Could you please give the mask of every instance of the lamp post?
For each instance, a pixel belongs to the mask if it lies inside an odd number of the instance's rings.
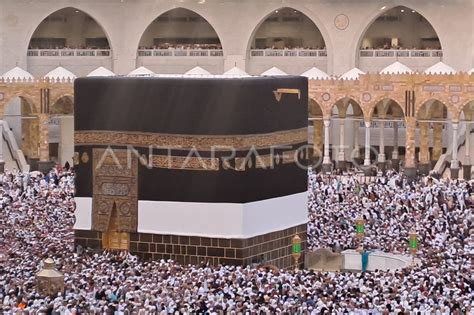
[[[362,241],[364,237],[365,233],[365,221],[362,217],[358,217],[355,221],[356,227],[356,236],[359,241],[359,250],[362,250]]]
[[[415,263],[415,258],[418,248],[418,236],[416,231],[415,230],[411,230],[409,234],[409,249],[412,256],[412,264],[414,267]]]
[[[297,233],[292,239],[292,256],[294,260],[296,268],[298,268],[299,259],[301,258],[301,239]]]

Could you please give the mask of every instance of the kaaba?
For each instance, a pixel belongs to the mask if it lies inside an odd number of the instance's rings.
[[[230,78],[216,77],[201,78],[184,77],[137,77],[81,78],[75,80],[75,132],[76,210],[75,241],[77,245],[98,249],[128,250],[144,259],[172,259],[185,264],[201,263],[242,265],[253,264],[268,264],[286,268],[292,265],[292,238],[299,234],[304,248],[306,240],[307,204],[307,169],[308,82],[306,78],[294,76]]]

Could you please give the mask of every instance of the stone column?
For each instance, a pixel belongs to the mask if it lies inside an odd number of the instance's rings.
[[[419,123],[420,133],[420,161],[418,169],[419,169],[421,175],[426,175],[428,174],[430,169],[431,169],[430,165],[429,142],[429,123],[427,122],[421,122]]]
[[[49,156],[49,115],[41,113],[43,114],[38,114],[39,126],[39,155],[38,170],[44,173],[48,172],[52,168],[54,164],[50,161]]]
[[[5,163],[3,153],[3,142],[4,144],[3,135],[3,120],[0,120],[0,172],[4,173]]]
[[[74,117],[70,116],[65,117],[60,117],[60,132],[59,155],[59,162],[63,165],[68,161],[70,165],[73,165],[74,145]]]
[[[463,166],[463,176],[465,180],[470,180],[471,178],[471,167],[470,146],[471,146],[470,141],[471,127],[470,120],[467,119],[468,116],[466,114],[466,121],[465,126],[466,124],[465,141],[465,156]]]
[[[370,156],[370,129],[371,123],[369,122],[365,122],[365,148],[364,167],[364,173],[367,175],[372,175],[371,169],[370,167],[371,163]]]
[[[354,139],[354,150],[353,157],[354,159],[358,159],[360,158],[360,154],[359,137],[359,121],[355,120],[354,121],[354,129],[353,133]]]
[[[345,120],[341,120],[346,117],[341,117],[342,119],[338,121],[340,125],[339,142],[339,150],[337,158],[337,168],[340,170],[344,170],[346,169],[345,150]]]
[[[378,158],[377,160],[379,169],[383,172],[385,172],[386,161],[385,150],[384,131],[384,125],[385,121],[379,121],[380,125],[379,128],[380,132],[379,147],[379,151]]]
[[[442,134],[443,124],[441,123],[435,122],[437,123],[433,123],[433,143],[432,158],[433,162],[437,162],[442,154],[443,147],[442,142]]]
[[[325,118],[324,123],[324,153],[323,164],[322,166],[323,172],[330,172],[331,170],[331,162],[329,149],[330,143],[329,132],[330,120]]]
[[[399,151],[398,142],[398,121],[393,121],[393,142],[392,161],[392,168],[398,171],[399,169],[399,154],[398,149]]]
[[[313,123],[313,147],[312,162],[312,166],[318,171],[322,170],[321,169],[321,165],[323,154],[323,121],[321,120],[314,120]]]
[[[415,140],[416,130],[416,119],[413,117],[406,117],[406,139],[405,146],[406,150],[405,157],[404,170],[406,175],[410,178],[414,178],[416,175],[415,152],[415,148],[416,144]]]
[[[457,141],[458,135],[458,126],[459,126],[457,122],[453,123],[452,124],[453,131],[452,148],[452,156],[450,168],[451,174],[451,179],[457,179],[459,176],[459,163],[457,155],[458,153],[458,145]]]

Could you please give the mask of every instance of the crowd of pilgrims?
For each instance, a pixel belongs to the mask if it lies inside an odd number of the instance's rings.
[[[366,314],[460,314],[471,313],[474,299],[471,257],[474,253],[472,185],[463,181],[437,180],[429,177],[410,182],[400,174],[390,173],[369,184],[360,184],[354,176],[321,176],[309,171],[309,248],[330,247],[340,249],[357,247],[353,221],[361,215],[365,220],[364,249],[406,253],[408,232],[416,228],[420,242],[419,256],[421,265],[394,271],[380,270],[369,272],[322,272],[307,270],[279,270],[260,267],[209,266],[204,262],[199,265],[184,265],[171,261],[141,261],[131,254],[124,252],[95,252],[85,248],[74,247],[73,237],[74,211],[74,175],[72,170],[55,168],[48,174],[8,172],[0,176],[0,253],[4,258],[0,263],[0,309],[3,314],[31,313],[56,314],[252,314],[268,313],[305,314],[337,313]],[[53,258],[57,267],[65,276],[65,292],[52,297],[41,296],[35,287],[35,273],[41,269],[41,262],[48,257]]]

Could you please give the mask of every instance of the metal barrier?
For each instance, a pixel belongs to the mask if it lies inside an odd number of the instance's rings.
[[[138,49],[138,57],[223,57],[223,49]]]
[[[28,57],[111,57],[111,50],[103,49],[30,49],[26,52]]]
[[[363,49],[359,51],[359,57],[407,57],[405,58],[412,57],[432,57],[439,58],[443,56],[442,50],[401,50],[383,49],[379,50],[375,49],[367,49],[365,50]]]
[[[327,50],[299,49],[253,49],[249,51],[251,57],[327,57]]]

